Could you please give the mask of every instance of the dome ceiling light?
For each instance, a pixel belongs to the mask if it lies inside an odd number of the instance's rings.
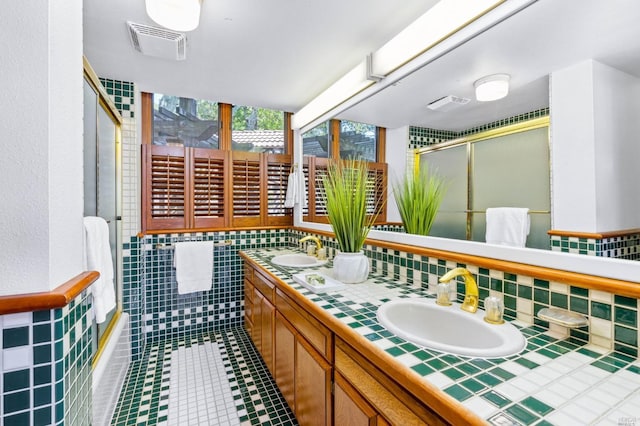
[[[145,0],[146,10],[147,14],[155,23],[171,30],[183,32],[191,31],[197,28],[199,24],[201,5],[201,0]]]
[[[506,97],[509,91],[509,84],[510,76],[507,74],[494,74],[479,79],[474,83],[476,98],[479,101],[494,101]]]

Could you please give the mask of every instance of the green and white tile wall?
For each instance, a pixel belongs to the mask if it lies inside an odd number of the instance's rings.
[[[0,316],[0,328],[2,332],[2,349],[0,356],[2,371],[0,378],[0,425],[86,425],[91,423],[91,361],[93,356],[91,341],[90,295],[86,290],[63,308],[6,315]]]
[[[479,286],[481,301],[490,294],[504,299],[506,317],[550,329],[549,323],[535,318],[540,309],[547,307],[556,307],[579,313],[588,317],[590,321],[590,327],[572,330],[571,336],[610,350],[614,350],[638,358],[638,344],[640,337],[638,313],[640,309],[640,300],[595,290],[581,288],[578,283],[571,285],[539,279],[535,277],[517,274],[506,271],[492,270],[476,266],[379,247],[368,245],[363,248],[370,260],[372,272],[400,281],[417,290],[427,289],[434,292],[439,278],[449,270],[459,266],[466,267],[474,276]],[[464,296],[464,284],[460,279],[452,292],[456,299],[462,303]],[[329,255],[333,256],[336,245],[335,240],[318,236],[329,249]],[[292,231],[292,236],[295,242],[307,234],[300,231]]]
[[[537,118],[544,117],[549,115],[549,107],[541,109],[503,119],[461,131],[452,131],[442,130],[412,126],[409,127],[409,150],[424,147],[478,133],[526,121]]]
[[[630,260],[640,260],[640,233],[614,237],[599,239],[558,236],[555,235],[551,236],[551,249],[555,251],[604,257],[609,257]]]
[[[143,352],[146,342],[206,331],[217,330],[239,325],[242,321],[244,293],[243,288],[243,263],[238,254],[238,250],[272,247],[289,247],[292,242],[289,229],[277,230],[227,231],[221,232],[150,235],[142,238],[132,237],[129,243],[125,244],[123,295],[123,310],[130,315],[133,360],[138,359]],[[158,244],[170,245],[176,242],[193,240],[230,241],[230,245],[216,246],[214,250],[214,279],[211,291],[183,295],[178,294],[173,263],[173,250],[157,249]]]

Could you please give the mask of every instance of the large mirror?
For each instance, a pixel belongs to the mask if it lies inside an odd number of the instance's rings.
[[[640,145],[627,137],[640,135],[639,121],[640,110],[640,76],[640,3],[635,0],[600,1],[596,0],[539,0],[383,90],[339,113],[336,118],[387,127],[387,158],[391,177],[400,175],[409,166],[408,140],[414,127],[458,132],[528,113],[549,110],[551,129],[550,147],[552,168],[551,229],[581,230],[592,215],[608,215],[595,201],[592,209],[571,210],[571,197],[584,196],[584,185],[596,187],[601,194],[609,191],[626,194],[624,205],[614,208],[624,213],[640,207],[640,201],[631,166],[618,164],[627,161],[638,161],[638,150],[630,145]],[[634,281],[640,281],[640,264],[625,260],[593,258],[530,248],[520,249],[496,247],[476,242],[433,237],[399,236],[391,232],[371,231],[372,238],[454,251]],[[626,146],[617,145],[615,154],[593,151],[594,161],[610,160],[608,178],[603,181],[617,186],[605,188],[582,170],[578,173],[560,165],[571,148],[582,155],[580,143],[585,142],[585,129],[589,128],[586,138],[593,137],[593,126],[619,116],[630,118],[614,122],[611,139],[629,139]],[[597,93],[613,86],[584,85],[584,91],[559,90],[560,83],[577,84],[582,72],[565,73],[581,63],[595,75],[603,69],[624,75],[627,80],[625,93]],[[480,102],[475,99],[473,82],[480,78],[497,72],[511,75],[508,97],[493,102]],[[585,109],[583,100],[590,90],[593,96],[607,97],[596,107],[607,111],[602,119],[595,110],[593,121],[572,117],[572,111]],[[467,104],[444,110],[430,110],[427,104],[450,95],[471,100]],[[622,229],[640,228],[640,216],[625,220]],[[588,229],[584,232],[604,232],[616,229]],[[303,227],[318,228],[314,224],[300,223]],[[572,145],[559,153],[553,149]],[[620,122],[624,128],[621,132],[616,131]],[[567,132],[574,132],[575,137],[567,137]]]

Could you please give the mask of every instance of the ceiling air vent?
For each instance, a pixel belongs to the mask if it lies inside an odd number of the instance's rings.
[[[128,21],[127,24],[129,31],[131,41],[135,49],[145,55],[166,59],[175,60],[184,60],[186,57],[186,34],[161,28],[142,24],[139,24]]]
[[[448,95],[432,102],[427,105],[428,109],[445,112],[450,111],[468,103],[471,99],[456,96],[452,95]]]

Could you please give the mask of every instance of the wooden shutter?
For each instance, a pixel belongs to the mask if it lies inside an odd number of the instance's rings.
[[[232,180],[231,188],[232,204],[232,210],[231,225],[240,227],[261,225],[261,179],[263,176],[260,158],[260,153],[232,151],[231,171],[230,176]]]
[[[198,148],[191,148],[192,152],[193,176],[192,180],[193,228],[204,228],[225,227],[225,172],[227,157],[227,151]]]
[[[309,176],[309,195],[308,220],[314,222],[328,223],[327,211],[326,208],[326,198],[324,193],[323,178],[327,173],[328,158],[312,157],[305,157],[308,158]]]
[[[163,146],[144,144],[142,148],[143,169],[142,178],[143,193],[142,198],[144,210],[142,218],[143,222],[143,230],[155,230],[184,228],[188,226],[187,220],[190,216],[190,207],[187,202],[187,194],[185,189],[188,185],[189,173],[189,162],[183,147]]]
[[[368,175],[369,179],[367,193],[367,214],[379,213],[376,219],[376,223],[386,223],[387,181],[387,163],[368,163],[369,170]]]
[[[266,206],[267,210],[266,221],[266,225],[292,225],[292,209],[284,207],[288,182],[288,177],[291,171],[291,156],[280,154],[265,154],[264,158],[266,162],[266,172],[267,176],[266,183]]]
[[[303,220],[308,221],[309,219],[309,209],[310,189],[309,178],[310,174],[309,161],[309,157],[305,156],[303,160],[302,171],[304,181],[305,193],[303,196],[304,197],[306,193],[307,203],[302,203],[302,212]]]
[[[304,220],[313,222],[328,223],[325,196],[323,192],[324,188],[322,181],[327,172],[328,159],[317,157],[304,157],[304,166],[308,169],[309,177],[308,189],[309,195],[309,204],[308,211],[303,213]],[[367,212],[371,214],[376,211],[380,211],[379,215],[376,220],[376,224],[386,222],[387,178],[387,163],[375,163],[369,162],[367,164],[369,171],[369,178],[367,200]]]

